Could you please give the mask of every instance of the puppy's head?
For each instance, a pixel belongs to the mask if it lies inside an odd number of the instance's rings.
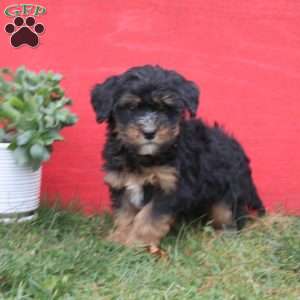
[[[110,127],[116,135],[126,147],[133,149],[140,155],[153,155],[157,153],[162,149],[173,144],[179,133],[179,124],[188,112],[192,118],[195,116],[197,110],[199,93],[198,89],[193,82],[187,80],[174,71],[165,70],[158,66],[148,66],[135,67],[118,76],[114,76],[107,79],[104,83],[96,85],[92,91],[92,104],[96,114],[98,122],[109,121]]]

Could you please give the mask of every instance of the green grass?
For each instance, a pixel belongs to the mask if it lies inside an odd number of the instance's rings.
[[[141,300],[148,299],[217,299],[224,300],[235,299],[256,300],[269,299],[300,299],[300,218],[277,216],[262,219],[244,230],[241,234],[229,233],[218,235],[208,227],[182,226],[177,233],[169,235],[163,242],[163,247],[168,253],[169,259],[159,259],[141,250],[130,250],[107,242],[103,239],[112,223],[108,216],[88,218],[76,214],[50,209],[41,209],[39,217],[36,221],[26,224],[0,225],[0,299],[35,299],[39,300],[64,299],[137,299]]]

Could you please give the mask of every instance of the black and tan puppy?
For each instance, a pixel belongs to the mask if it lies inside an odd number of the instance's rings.
[[[217,125],[210,127],[198,119],[194,119],[198,105],[199,91],[195,84],[173,71],[163,69],[158,66],[135,67],[118,76],[112,76],[103,83],[95,86],[92,92],[92,104],[97,116],[97,122],[108,122],[107,140],[103,155],[105,160],[104,169],[107,174],[104,181],[109,185],[115,215],[115,229],[109,237],[113,240],[128,245],[158,245],[161,239],[167,234],[175,220],[181,216],[197,218],[203,217],[211,221],[213,226],[219,229],[228,227],[241,229],[249,215],[249,210],[256,210],[261,216],[265,211],[252,180],[248,159],[239,143],[231,136],[227,134]]]

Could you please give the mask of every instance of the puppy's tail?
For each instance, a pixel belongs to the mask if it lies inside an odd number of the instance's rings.
[[[248,207],[252,210],[254,210],[256,211],[258,216],[260,217],[265,215],[266,211],[265,207],[264,207],[263,203],[258,194],[256,188],[253,183],[252,181],[250,185],[250,186]]]

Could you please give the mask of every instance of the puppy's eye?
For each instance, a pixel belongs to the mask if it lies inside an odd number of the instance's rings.
[[[136,109],[136,105],[132,104],[129,104],[125,107],[130,111],[134,111]]]
[[[172,111],[173,107],[172,106],[165,103],[161,103],[158,108],[161,112],[165,112]]]
[[[160,105],[158,109],[160,112],[166,112],[167,110],[166,106],[162,105]]]

